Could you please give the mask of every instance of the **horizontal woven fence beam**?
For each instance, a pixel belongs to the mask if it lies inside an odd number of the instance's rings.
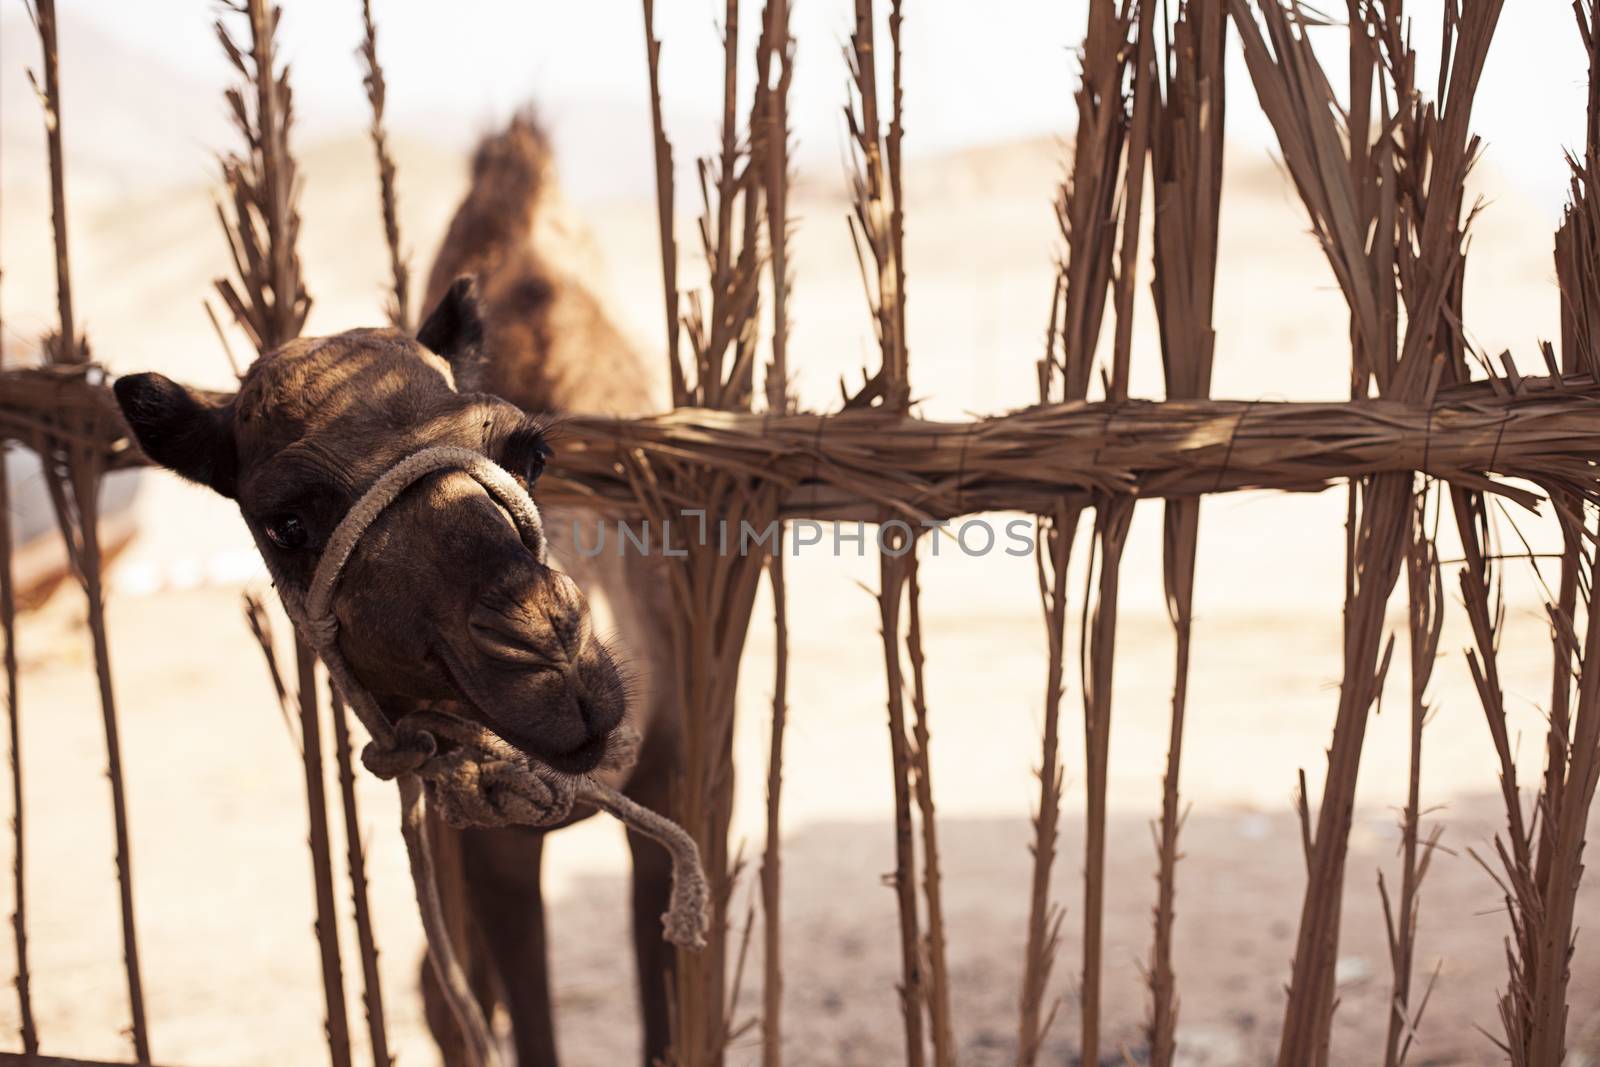
[[[542,504],[587,505],[615,515],[636,512],[635,479],[644,464],[721,471],[776,481],[785,487],[784,517],[877,519],[891,512],[922,519],[946,519],[981,511],[1049,512],[1064,498],[1089,492],[1172,498],[1249,489],[1312,491],[1352,476],[1410,470],[1501,492],[1530,505],[1541,497],[1524,484],[1488,483],[1485,474],[1566,488],[1587,498],[1600,498],[1600,382],[1577,376],[1477,382],[1440,391],[1427,408],[1386,401],[1312,402],[1196,400],[1097,402],[1042,406],[967,422],[940,422],[868,411],[782,416],[689,409],[629,420],[576,415],[555,420],[549,433],[556,455],[536,494]],[[0,434],[36,445],[48,434],[102,433],[109,466],[134,466],[145,461],[123,436],[109,389],[90,371],[38,370],[0,374]],[[684,499],[666,503],[693,509],[700,502]]]
[[[577,416],[557,422],[550,436],[557,456],[539,490],[541,501],[629,508],[635,495],[625,468],[630,455],[644,455],[653,464],[683,464],[777,480],[786,486],[786,517],[876,518],[889,509],[940,520],[980,511],[1049,512],[1066,496],[1093,492],[1156,497],[1190,496],[1247,489],[1314,491],[1345,478],[1408,469],[1489,489],[1484,473],[1568,488],[1595,497],[1600,451],[1600,385],[1589,378],[1481,382],[1441,392],[1427,409],[1378,400],[1328,403],[1204,400],[1047,405],[969,422],[940,422],[865,412],[771,416],[690,409],[628,421]],[[1492,487],[1531,505],[1540,497],[1526,487],[1499,483]]]
[[[122,1061],[101,1061],[45,1056],[30,1056],[18,1053],[0,1052],[0,1067],[139,1067],[136,1063]]]

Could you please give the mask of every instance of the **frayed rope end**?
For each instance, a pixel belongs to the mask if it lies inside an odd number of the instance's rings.
[[[703,950],[706,946],[706,933],[709,926],[709,888],[696,848],[692,865],[679,863],[675,852],[669,910],[661,916],[666,940],[677,946],[693,950]]]
[[[704,949],[710,922],[710,889],[697,844],[687,831],[667,817],[640,805],[613,789],[591,778],[584,778],[578,797],[608,812],[624,824],[657,841],[667,849],[672,859],[671,897],[669,909],[662,917],[665,939],[681,947],[695,950]]]

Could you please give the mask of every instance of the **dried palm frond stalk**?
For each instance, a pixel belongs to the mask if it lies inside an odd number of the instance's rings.
[[[891,117],[886,136],[880,120],[874,3],[869,0],[856,0],[854,32],[844,54],[851,76],[846,112],[852,157],[850,230],[866,284],[880,352],[880,366],[854,393],[842,388],[845,410],[877,406],[902,413],[911,405],[904,308],[905,274],[903,260],[904,218],[900,169],[900,147],[903,136],[902,95],[898,65],[891,69]],[[893,54],[899,56],[900,8],[894,3],[890,17]]]
[[[1419,849],[1421,748],[1427,714],[1426,689],[1437,650],[1443,605],[1437,553],[1427,524],[1428,483],[1413,495],[1405,558],[1407,583],[1410,672],[1408,793],[1401,817],[1401,886],[1397,911],[1381,869],[1377,873],[1377,886],[1383,910],[1392,977],[1384,1067],[1397,1067],[1405,1061],[1432,986],[1431,982],[1418,1007],[1413,1005],[1411,991],[1420,905],[1418,893],[1441,828],[1436,827],[1425,849]],[[1399,257],[1411,264],[1407,227],[1427,205],[1427,189],[1416,180],[1427,151],[1418,120],[1425,115],[1425,105],[1414,84],[1415,57],[1399,3],[1382,9],[1350,0],[1352,96],[1351,130],[1370,131],[1371,78],[1379,58],[1386,64],[1387,77],[1380,81],[1379,93],[1386,109],[1391,88],[1398,113],[1393,121],[1399,219],[1396,240]],[[1389,202],[1374,195],[1373,172],[1359,156],[1370,151],[1367,135],[1354,142],[1354,167],[1363,180],[1364,208],[1370,215],[1375,200]],[[1370,373],[1359,357],[1352,360],[1352,397],[1368,394]],[[1348,496],[1348,514],[1353,520],[1360,500],[1353,483]],[[1357,564],[1347,540],[1347,588]],[[1453,292],[1458,296],[1465,263],[1457,262]],[[1401,287],[1406,298],[1417,294],[1402,280]],[[1352,331],[1353,354],[1363,351]],[[1448,346],[1448,329],[1435,342]],[[1367,33],[1377,40],[1377,48],[1367,45]],[[1385,650],[1386,667],[1393,637]],[[1387,109],[1381,121],[1391,122]],[[1386,300],[1392,289],[1381,291]],[[1453,41],[1447,33],[1445,48]]]
[[[1365,396],[1372,378],[1379,378],[1380,395],[1392,395],[1387,380],[1397,362],[1392,259],[1396,239],[1393,155],[1386,140],[1371,141],[1369,112],[1377,55],[1360,19],[1351,21],[1349,128],[1339,129],[1333,91],[1313,53],[1298,3],[1287,9],[1273,0],[1258,4],[1271,40],[1270,49],[1246,3],[1232,2],[1257,98],[1273,125],[1287,166],[1351,310],[1352,396]],[[1412,475],[1408,473],[1352,481],[1347,521],[1344,674],[1320,807],[1313,818],[1303,776],[1300,806],[1308,875],[1278,1057],[1279,1067],[1322,1067],[1328,1062],[1347,839],[1365,727],[1389,660],[1385,649],[1380,663],[1384,607],[1397,579],[1411,503]],[[1372,229],[1370,249],[1362,240]]]
[[[117,708],[112,682],[98,523],[101,480],[106,468],[104,449],[97,443],[113,435],[121,420],[104,409],[56,413],[47,431],[33,435],[72,573],[85,594],[106,745],[114,830],[124,964],[130,1011],[129,1035],[138,1064],[150,1063],[150,1051],[134,909],[131,850]],[[54,0],[36,0],[27,6],[41,42],[43,83],[29,75],[45,115],[57,286],[58,321],[56,330],[42,339],[49,364],[71,374],[88,374],[89,346],[75,328],[66,215],[61,85]],[[19,906],[17,925],[20,955],[22,930]],[[19,993],[24,995],[25,976],[19,973]],[[17,813],[19,836],[21,812]]]
[[[1401,159],[1425,150],[1418,144],[1408,145],[1391,109],[1418,108],[1409,62],[1380,63],[1380,47],[1370,28],[1399,17],[1397,11],[1365,17],[1370,5],[1351,4],[1348,127],[1340,129],[1333,91],[1306,38],[1308,20],[1299,4],[1258,3],[1267,37],[1243,0],[1232,0],[1256,93],[1277,134],[1287,165],[1351,310],[1352,396],[1363,397],[1374,387],[1380,397],[1430,404],[1444,372],[1451,332],[1450,297],[1457,289],[1464,260],[1464,220],[1439,190],[1459,190],[1476,152],[1467,130],[1473,96],[1501,5],[1497,0],[1466,3],[1445,38],[1452,51],[1444,64],[1437,124],[1426,129],[1428,170],[1403,191]],[[1344,675],[1323,793],[1313,833],[1307,805],[1308,878],[1279,1053],[1279,1066],[1328,1063],[1345,856],[1366,719],[1380,691],[1390,655],[1383,639],[1383,613],[1410,540],[1415,477],[1408,473],[1369,477],[1352,484],[1347,541]],[[1396,310],[1403,291],[1408,314],[1402,340]],[[1371,110],[1375,92],[1379,111],[1375,124]]]
[[[1440,970],[1437,965],[1419,999],[1414,1000],[1412,993],[1421,887],[1443,829],[1436,824],[1422,840],[1420,787],[1423,732],[1431,710],[1425,698],[1443,626],[1444,591],[1435,539],[1428,523],[1427,502],[1432,494],[1425,490],[1415,495],[1406,559],[1410,674],[1408,793],[1401,817],[1401,882],[1398,903],[1392,901],[1381,869],[1376,878],[1384,915],[1393,980],[1383,1067],[1401,1067],[1405,1062]]]
[[[851,232],[861,266],[880,351],[880,367],[855,394],[844,394],[845,410],[875,407],[904,412],[909,404],[909,385],[905,382],[906,344],[898,311],[901,243],[896,229],[893,190],[885,173],[875,49],[875,14],[871,0],[858,0],[855,9],[855,28],[845,54],[852,75],[850,106],[846,109],[853,163]],[[901,980],[898,988],[908,1067],[921,1067],[926,1061],[924,1014],[927,1001],[920,914],[916,885],[916,852],[912,806],[913,752],[905,717],[903,668],[900,649],[901,607],[913,564],[897,565],[896,559],[915,559],[915,541],[899,529],[880,553],[879,622],[884,651],[894,807],[895,870],[888,880],[896,895],[901,957]]]
[[[1261,4],[1273,45],[1270,52],[1254,19],[1241,2],[1234,6],[1257,94],[1277,132],[1286,163],[1351,310],[1351,397],[1366,396],[1376,365],[1387,370],[1395,363],[1393,252],[1395,242],[1393,160],[1387,141],[1372,144],[1369,113],[1377,55],[1359,18],[1350,28],[1350,108],[1347,128],[1341,131],[1331,111],[1334,94],[1310,50],[1302,8]],[[1334,1003],[1333,969],[1337,950],[1348,825],[1365,726],[1389,660],[1387,647],[1379,661],[1384,606],[1398,576],[1403,517],[1410,515],[1411,475],[1351,482],[1347,519],[1344,676],[1316,830],[1303,770],[1298,802],[1308,875],[1278,1064],[1326,1064]],[[1374,234],[1369,250],[1359,239],[1370,228]]]
[[[16,966],[14,985],[18,1000],[19,1035],[25,1055],[36,1055],[38,1048],[37,1030],[32,1011],[31,984],[27,947],[24,810],[21,750],[19,673],[16,650],[16,603],[13,582],[13,546],[10,519],[9,470],[6,462],[10,441],[0,436],[0,634],[5,641],[2,658],[6,685],[6,706],[9,738],[8,757],[12,781],[13,884],[14,904],[11,918]],[[4,318],[0,313],[0,376],[5,373]]]
[[[334,729],[336,761],[344,819],[355,926],[363,974],[363,996],[371,1054],[376,1067],[389,1067],[390,1061],[376,940],[368,899],[365,861],[354,781],[355,777],[347,711],[338,693],[330,685],[330,709]],[[408,334],[413,327],[409,301],[409,264],[401,246],[397,209],[396,168],[390,152],[384,120],[387,86],[377,51],[377,32],[371,9],[371,0],[362,0],[363,41],[357,52],[363,68],[363,83],[372,113],[369,129],[379,178],[379,198],[393,286],[386,311],[392,325]]]
[[[21,750],[19,668],[16,648],[17,614],[13,570],[13,551],[8,467],[6,462],[7,440],[0,437],[0,631],[4,638],[3,660],[6,688],[6,703],[9,738],[9,767],[12,779],[13,887],[13,910],[11,918],[16,966],[15,986],[18,1002],[18,1027],[24,1055],[33,1056],[38,1052],[38,1033],[33,1014],[27,935],[25,860],[26,855],[24,797]],[[3,323],[0,323],[0,373],[4,373]]]
[[[761,140],[759,155],[765,164],[764,183],[773,307],[772,353],[764,371],[767,411],[786,415],[791,409],[787,364],[788,319],[786,306],[792,284],[787,261],[789,156],[788,92],[792,83],[795,44],[790,32],[788,0],[768,0],[763,9],[762,42],[757,61],[758,94],[765,112],[752,118],[752,138]],[[774,628],[774,676],[767,779],[766,842],[759,870],[763,917],[763,995],[761,1019],[762,1067],[782,1067],[782,963],[780,802],[787,707],[788,630],[786,590],[780,529],[780,550],[769,559],[767,575],[773,598]],[[777,65],[776,84],[771,83],[773,64]]]
[[[1466,235],[1472,212],[1463,217],[1464,177],[1477,153],[1477,140],[1468,138],[1465,126],[1475,82],[1494,24],[1484,21],[1487,8],[1471,13],[1466,33],[1457,33],[1455,5],[1446,8],[1438,99],[1449,122],[1440,122],[1439,103],[1426,101],[1415,89],[1416,58],[1401,8],[1397,4],[1351,11],[1352,18],[1361,17],[1378,45],[1389,93],[1397,103],[1393,118],[1399,225],[1396,268],[1408,316],[1432,314],[1440,320],[1433,344],[1443,381],[1466,381],[1469,376],[1461,331]],[[1418,999],[1412,992],[1421,886],[1442,830],[1436,826],[1421,840],[1420,772],[1423,730],[1429,711],[1425,696],[1442,627],[1443,594],[1437,553],[1427,519],[1428,484],[1424,482],[1415,502],[1406,562],[1411,680],[1408,794],[1401,821],[1401,887],[1396,910],[1380,872],[1378,886],[1385,914],[1393,978],[1384,1067],[1396,1067],[1405,1062],[1439,972],[1437,966]],[[1458,506],[1482,495],[1464,484],[1450,487],[1451,500]],[[1439,259],[1447,261],[1447,282],[1440,288],[1434,276]],[[1465,590],[1471,616],[1476,589]],[[1466,49],[1466,65],[1457,65],[1457,49]],[[1434,166],[1442,168],[1444,181],[1435,181]],[[1464,544],[1473,541],[1476,530],[1462,536]],[[1454,254],[1442,246],[1454,238]]]
[[[784,749],[783,744],[788,712],[787,701],[788,634],[786,589],[781,550],[769,562],[768,577],[773,599],[775,642],[775,661],[766,794],[767,805],[766,842],[759,871],[763,916],[763,995],[761,1021],[763,1067],[780,1067],[782,1060],[782,1010],[783,984],[782,961],[780,808]]]
[[[684,370],[680,358],[680,294],[676,280],[678,253],[674,234],[675,204],[674,167],[672,147],[665,133],[659,78],[659,59],[661,44],[653,32],[653,0],[643,0],[647,63],[651,108],[660,246],[663,274],[666,344],[673,407],[681,407],[690,403]]]
[[[296,166],[287,141],[293,118],[287,67],[278,72],[273,44],[281,9],[260,0],[230,0],[227,8],[249,19],[249,50],[239,48],[220,19],[215,26],[218,39],[243,84],[224,91],[230,115],[245,150],[222,157],[221,164],[231,212],[217,205],[236,278],[217,278],[214,286],[259,353],[269,352],[300,334],[311,303],[301,279],[297,247],[300,220],[296,204],[298,189]]]
[[[351,899],[362,966],[363,994],[371,1056],[375,1067],[392,1067],[392,1058],[388,1049],[386,1019],[378,961],[379,954],[368,895],[365,852],[355,791],[354,755],[350,736],[347,709],[338,691],[330,685],[330,710],[334,732],[336,761],[346,841],[347,862],[351,884]]]
[[[1129,11],[1118,11],[1114,0],[1094,0],[1089,8],[1076,102],[1078,117],[1075,153],[1056,205],[1067,257],[1059,264],[1047,329],[1045,357],[1038,364],[1040,403],[1084,401],[1112,270],[1116,224],[1115,203],[1127,122],[1124,89],[1128,54],[1123,47],[1130,29]],[[1057,840],[1063,772],[1059,754],[1059,722],[1063,683],[1068,592],[1066,581],[1073,543],[1086,501],[1059,494],[1053,502],[1037,508],[1039,529],[1036,559],[1049,650],[1040,767],[1040,800],[1034,819],[1033,863],[1019,1015],[1018,1067],[1034,1066],[1060,1002],[1045,1003],[1065,910],[1049,896]]]
[[[905,645],[911,676],[910,694],[914,716],[912,728],[913,785],[917,802],[923,858],[922,885],[928,911],[928,928],[923,948],[928,964],[928,979],[924,991],[929,1015],[934,1064],[951,1067],[957,1062],[943,904],[942,881],[930,763],[929,709],[926,696],[919,585],[916,563],[910,563],[905,584],[907,617]],[[903,559],[913,558],[910,552]]]
[[[1148,32],[1135,40],[1135,4],[1095,0],[1089,6],[1076,102],[1078,119],[1074,157],[1057,202],[1057,216],[1067,255],[1058,268],[1047,335],[1046,356],[1038,365],[1040,399],[1081,403],[1086,396],[1117,255],[1119,194],[1137,230],[1138,208],[1127,203],[1128,190],[1139,188],[1132,201],[1142,202],[1143,162],[1149,127],[1148,107],[1138,116],[1139,166],[1125,165],[1133,150],[1124,151],[1135,119],[1129,112],[1130,69],[1151,61]],[[1046,996],[1064,912],[1049,896],[1050,873],[1054,863],[1063,770],[1059,758],[1059,720],[1063,677],[1068,565],[1081,514],[1090,500],[1061,495],[1037,509],[1040,534],[1036,551],[1049,650],[1040,770],[1040,802],[1034,821],[1033,866],[1020,1007],[1018,1067],[1034,1065],[1056,1010],[1055,1002],[1046,1010]],[[1104,779],[1096,770],[1103,766],[1110,702],[1108,657],[1114,640],[1116,567],[1103,570],[1102,603],[1107,609],[1084,634],[1086,666],[1084,686],[1086,753],[1089,765],[1082,988],[1082,1058],[1098,1063],[1100,964],[1104,869]],[[1119,557],[1131,512],[1131,503],[1096,495],[1096,548]],[[1126,400],[1128,346],[1132,338],[1119,325],[1113,355],[1112,403]],[[1118,311],[1130,310],[1137,236],[1122,248],[1122,273],[1116,293]]]
[[[1086,825],[1081,1057],[1087,1062],[1099,1063],[1108,769],[1121,559],[1133,516],[1134,498],[1102,495],[1096,498],[1092,565],[1098,560],[1098,578],[1082,642],[1087,804]],[[1117,268],[1113,277],[1114,331],[1110,373],[1106,382],[1107,400],[1113,404],[1127,401],[1135,282],[1140,241],[1144,182],[1157,77],[1153,39],[1155,4],[1145,2],[1134,9],[1137,34],[1120,48],[1134,57],[1128,90],[1130,106],[1125,154],[1121,228]]]
[[[297,245],[298,227],[296,166],[287,142],[293,116],[287,66],[279,73],[274,40],[281,10],[262,0],[243,0],[228,7],[248,20],[248,48],[241,48],[220,19],[215,26],[218,39],[243,84],[225,91],[231,118],[244,144],[243,152],[224,156],[221,164],[231,212],[217,206],[237,277],[216,279],[215,288],[260,355],[277,348],[300,334],[310,305],[300,273]],[[316,909],[315,927],[326,1007],[326,1031],[333,1067],[349,1067],[351,1054],[334,893],[315,653],[296,635],[295,654],[302,757],[305,780]]]
[[[338,757],[339,782],[344,804],[346,840],[359,942],[361,946],[371,1049],[375,1067],[391,1067],[380,986],[376,972],[378,952],[375,942],[366,892],[365,861],[354,793],[354,772],[345,706],[336,691],[331,691],[334,734]],[[292,737],[305,698],[289,690],[281,671],[270,617],[263,600],[247,592],[244,597],[244,612],[248,626],[262,653],[284,722]],[[297,679],[299,684],[315,683],[314,675],[308,679],[302,672]],[[300,754],[305,758],[303,742],[296,742],[301,745]]]
[[[375,1067],[391,1067],[392,1063],[388,1048],[381,997],[376,973],[377,955],[366,898],[365,866],[354,796],[354,776],[344,704],[330,686],[335,741],[339,760],[339,781],[344,804],[346,844],[363,966],[370,1036]],[[282,675],[269,613],[261,599],[248,592],[243,596],[246,622],[263,655],[264,662],[285,723],[293,737],[297,720],[303,723],[303,708],[317,705],[315,661],[300,654],[298,641],[296,651],[296,690],[292,693]],[[298,742],[303,762],[316,768],[315,779],[308,775],[308,790],[313,790],[317,798],[308,803],[312,810],[325,810],[320,746],[308,747],[303,728]]]
[[[47,354],[60,361],[82,362],[88,358],[86,350],[79,350],[73,305],[65,196],[65,178],[57,27],[54,0],[25,0],[25,6],[39,36],[42,54],[43,85],[29,69],[28,78],[44,112],[51,202],[51,218],[54,247],[58,313],[58,338],[65,338],[66,348],[59,350],[46,346]]]
[[[942,898],[942,881],[931,776],[929,714],[924,683],[919,603],[918,538],[901,509],[888,508],[873,517],[880,522],[879,609],[884,654],[895,812],[895,870],[892,877],[899,917],[902,974],[899,989],[908,1066],[925,1063],[924,1012],[935,1065],[949,1067],[956,1062]],[[886,130],[881,120],[874,2],[856,0],[854,32],[844,54],[851,76],[846,114],[850,134],[852,211],[849,221],[879,347],[879,366],[854,393],[843,389],[845,411],[866,410],[905,413],[911,404],[906,328],[905,207],[901,145],[904,137],[901,31],[903,17],[901,0],[891,0],[888,24],[890,35],[889,117]],[[921,829],[922,887],[928,913],[924,937],[917,898],[917,830]],[[905,703],[909,688],[913,721],[908,722]],[[911,675],[907,678],[901,650],[902,639]],[[907,625],[902,638],[902,609]]]
[[[380,205],[392,279],[392,287],[387,307],[388,318],[396,328],[409,332],[412,326],[409,298],[409,263],[402,249],[398,221],[395,164],[389,149],[388,137],[384,122],[387,86],[383,70],[377,54],[377,33],[371,10],[371,0],[362,0],[363,42],[356,52],[363,66],[363,83],[372,113],[369,131],[378,172]]]
[[[1213,319],[1222,173],[1225,96],[1226,5],[1220,0],[1185,0],[1169,33],[1164,92],[1158,103],[1151,151],[1154,170],[1154,295],[1168,399],[1209,395],[1215,340]],[[1164,586],[1176,642],[1174,680],[1168,751],[1156,841],[1158,865],[1153,945],[1147,975],[1152,997],[1147,1036],[1151,1067],[1171,1067],[1175,1051],[1178,1002],[1173,956],[1178,838],[1184,815],[1180,805],[1179,777],[1187,698],[1200,501],[1196,498],[1166,502],[1164,514]]]
[[[761,554],[725,551],[727,532],[747,523],[763,529],[778,518],[778,487],[758,472],[709,468],[664,453],[624,452],[618,469],[649,520],[661,529],[674,601],[684,625],[677,644],[679,704],[684,710],[683,768],[673,790],[673,815],[696,839],[712,888],[712,917],[704,951],[678,953],[671,988],[671,1062],[679,1067],[722,1064],[728,1044],[748,1027],[735,1021],[744,949],[730,987],[726,968],[729,902],[740,864],[730,861],[727,838],[733,795],[732,743],[738,667],[764,561]],[[654,36],[652,0],[643,3],[655,141],[664,284],[668,311],[668,359],[675,404],[748,412],[753,400],[762,258],[759,245],[768,177],[765,150],[772,87],[758,83],[749,119],[750,141],[741,149],[737,126],[739,3],[729,0],[725,7],[723,124],[720,157],[697,165],[702,204],[699,235],[709,274],[708,297],[692,292],[680,310],[672,206],[674,200],[671,146],[663,129],[658,70],[661,43]],[[759,36],[756,66],[763,80],[787,33],[767,25]],[[688,337],[692,365],[686,367],[679,354],[679,328]],[[742,207],[743,226],[734,224]]]
[[[1499,1043],[1514,1067],[1561,1062],[1565,1057],[1569,965],[1575,938],[1575,901],[1582,873],[1586,826],[1600,772],[1600,624],[1592,605],[1595,556],[1586,546],[1600,533],[1584,500],[1552,488],[1564,543],[1558,589],[1548,606],[1554,655],[1545,773],[1528,817],[1524,817],[1495,663],[1500,610],[1490,608],[1490,572],[1484,547],[1491,534],[1486,510],[1477,494],[1457,498],[1457,513],[1469,564],[1461,578],[1477,647],[1468,654],[1500,763],[1507,832],[1493,842],[1512,929],[1507,942],[1508,985],[1498,1004],[1505,1041]],[[1597,5],[1585,1],[1572,5],[1590,65],[1587,137],[1582,159],[1571,157],[1570,201],[1555,240],[1555,261],[1561,298],[1562,370],[1591,377],[1600,374],[1600,334],[1595,333],[1600,294],[1591,266],[1600,250],[1600,203],[1595,200],[1600,167],[1600,41],[1595,40]],[[1580,606],[1587,615],[1587,635],[1579,655]]]
[[[763,11],[763,36],[761,54],[767,58],[757,66],[765,111],[759,126],[765,170],[764,183],[773,308],[773,329],[771,355],[765,374],[765,387],[769,412],[786,413],[792,408],[787,357],[789,327],[787,304],[793,286],[787,248],[790,225],[788,202],[790,175],[788,100],[794,72],[795,42],[790,30],[789,0],[768,0]],[[777,65],[776,82],[772,83],[771,67]]]
[[[1059,723],[1063,684],[1068,593],[1066,579],[1071,549],[1083,505],[1064,503],[1054,516],[1040,516],[1036,559],[1038,583],[1047,637],[1048,653],[1040,777],[1040,803],[1034,818],[1034,840],[1030,847],[1033,858],[1027,939],[1025,949],[1018,1054],[1018,1067],[1031,1067],[1038,1062],[1041,1048],[1059,1007],[1059,997],[1045,1007],[1045,998],[1065,915],[1064,907],[1050,898],[1050,876],[1055,858],[1064,770],[1059,755]]]

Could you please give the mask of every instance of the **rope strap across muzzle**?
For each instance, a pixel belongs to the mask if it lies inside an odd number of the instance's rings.
[[[333,611],[333,595],[342,572],[360,540],[380,514],[417,480],[439,470],[460,470],[475,479],[510,515],[522,540],[541,565],[547,561],[547,547],[538,509],[522,486],[498,465],[471,449],[441,446],[422,449],[391,468],[357,501],[329,538],[304,598],[276,571],[266,545],[261,548],[290,619],[321,657],[333,681],[372,737],[362,753],[362,763],[377,777],[398,782],[402,799],[402,825],[431,960],[477,1063],[486,1067],[498,1062],[488,1028],[452,948],[439,901],[431,854],[422,822],[426,804],[453,827],[549,826],[568,818],[578,803],[590,804],[665,846],[672,857],[671,903],[663,919],[665,938],[675,944],[694,949],[704,948],[710,891],[695,842],[677,823],[628,799],[590,774],[571,776],[535,761],[486,728],[458,716],[434,710],[413,711],[391,725],[370,693],[356,680],[338,647],[339,623]],[[626,769],[636,758],[638,737],[621,727],[612,734],[598,770]]]

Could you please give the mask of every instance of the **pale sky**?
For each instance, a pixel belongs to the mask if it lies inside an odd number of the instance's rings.
[[[539,101],[571,170],[592,174],[609,159],[638,160],[605,152],[606,141],[648,138],[641,6],[632,0],[454,0],[376,0],[381,55],[389,77],[391,124],[396,132],[471,139],[527,100]],[[1071,129],[1076,47],[1083,32],[1084,0],[909,0],[905,5],[907,153],[912,155],[1028,135],[1063,134]],[[1530,195],[1553,221],[1566,188],[1560,149],[1581,139],[1585,63],[1568,0],[1508,0],[1479,96],[1475,125],[1488,145],[1487,161]],[[358,129],[367,117],[353,54],[360,37],[357,0],[291,0],[285,6],[281,53],[291,61],[303,136],[318,136]],[[230,77],[210,27],[217,8],[206,0],[143,0],[133,5],[94,0],[58,0],[66,23],[88,24],[206,91],[217,91]],[[724,5],[714,0],[657,0],[657,29],[664,42],[663,79],[671,134],[683,161],[714,144],[721,61],[717,27]],[[846,74],[840,51],[852,24],[852,5],[846,0],[794,0],[794,26],[799,51],[792,106],[802,166],[835,166],[843,148],[841,108]],[[1271,137],[1253,102],[1235,42],[1228,122],[1230,135],[1243,146],[1265,149]],[[1410,4],[1425,69],[1437,38],[1441,0]],[[605,175],[612,192],[647,188],[648,174]],[[1329,31],[1329,67],[1342,70],[1340,31]],[[743,36],[753,32],[760,4],[747,2]],[[70,38],[62,40],[66,63],[71,64]]]

